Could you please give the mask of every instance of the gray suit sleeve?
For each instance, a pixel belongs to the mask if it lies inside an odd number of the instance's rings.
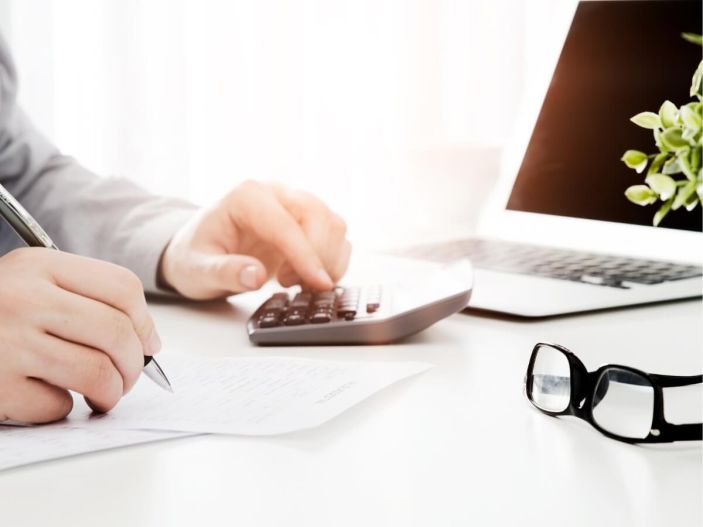
[[[127,180],[118,178],[101,178],[82,167],[73,159],[63,155],[34,128],[27,117],[16,104],[16,78],[14,68],[4,41],[0,37],[0,181],[43,227],[61,250],[106,260],[127,267],[139,275],[148,293],[166,293],[157,286],[157,270],[161,254],[174,233],[195,213],[195,207],[187,202],[154,196]],[[22,244],[6,224],[0,223],[0,255]]]

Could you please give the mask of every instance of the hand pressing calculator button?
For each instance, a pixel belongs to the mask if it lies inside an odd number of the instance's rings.
[[[332,291],[316,292],[304,291],[276,293],[263,303],[250,318],[247,327],[250,340],[258,345],[343,344],[377,344],[393,342],[423,330],[438,321],[466,307],[471,293],[472,281],[470,271],[468,277],[464,274],[461,280],[452,280],[450,276],[441,273],[432,279],[401,285],[373,285],[361,287],[337,287]]]

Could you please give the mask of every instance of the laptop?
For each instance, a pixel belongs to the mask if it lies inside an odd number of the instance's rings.
[[[475,237],[403,249],[403,256],[440,261],[471,258],[475,271],[475,288],[467,307],[527,317],[541,317],[702,296],[703,233],[701,208],[671,211],[658,227],[651,226],[658,204],[642,207],[629,202],[624,195],[626,187],[644,182],[644,176],[626,167],[620,159],[628,148],[650,153],[657,151],[651,131],[637,127],[628,119],[641,111],[657,111],[664,100],[671,100],[678,106],[690,102],[689,92],[692,75],[701,59],[701,48],[682,39],[681,32],[701,33],[701,0],[584,1],[577,4],[548,87],[520,120],[514,140],[504,151],[500,177],[494,194],[483,212]]]

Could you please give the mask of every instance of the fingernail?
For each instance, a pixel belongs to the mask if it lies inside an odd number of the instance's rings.
[[[147,340],[147,344],[145,354],[150,356],[155,355],[161,350],[162,344],[159,335],[154,328],[151,333]]]
[[[258,270],[256,266],[251,265],[244,267],[240,273],[240,282],[242,286],[250,290],[257,289],[258,287]]]
[[[329,275],[323,268],[318,271],[318,275],[321,281],[325,282],[327,285],[327,287],[331,287],[335,284]]]

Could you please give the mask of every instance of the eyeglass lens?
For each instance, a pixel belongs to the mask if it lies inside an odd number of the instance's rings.
[[[635,439],[642,439],[647,437],[652,426],[654,407],[654,389],[648,379],[636,373],[618,368],[609,368],[601,374],[596,384],[592,407],[593,420],[603,429],[618,436]]]
[[[558,412],[565,410],[569,406],[571,389],[570,366],[567,358],[564,353],[549,346],[540,346],[535,357],[532,371],[530,400],[539,408],[547,411]]]

